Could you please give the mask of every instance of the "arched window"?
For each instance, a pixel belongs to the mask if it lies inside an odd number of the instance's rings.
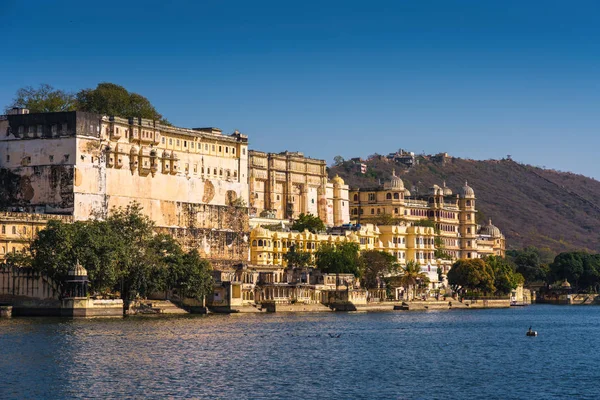
[[[392,199],[392,195],[391,193],[387,193],[386,196],[386,200],[390,200]]]
[[[354,194],[354,197],[353,198],[355,202],[358,201],[358,194]]]
[[[358,213],[358,211],[355,207],[352,211],[353,216],[354,215],[357,215]]]
[[[374,208],[371,208],[371,214],[374,215],[375,213],[375,212]]]
[[[400,195],[399,197],[399,193],[395,192],[397,193],[394,193],[394,199],[397,199],[395,200],[399,199]]]
[[[394,211],[395,214],[398,214],[398,208],[395,208]]]
[[[466,206],[469,207],[471,206],[471,201],[469,200],[466,201]]]
[[[263,240],[261,239],[262,240],[258,240],[258,245],[259,247],[263,247]]]

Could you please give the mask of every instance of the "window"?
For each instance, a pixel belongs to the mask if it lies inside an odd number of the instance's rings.
[[[371,214],[374,215],[375,213],[375,211],[372,207],[371,209]]]
[[[194,141],[193,143],[192,141],[190,145],[192,149],[195,147]]]
[[[246,154],[246,150],[244,147],[242,150],[242,154],[245,155]]]
[[[229,153],[229,148],[227,147],[225,147],[225,153]]]
[[[471,206],[471,201],[469,200],[466,201],[466,206],[469,207]]]
[[[369,201],[375,201],[375,194],[373,193],[369,193],[368,196]]]
[[[394,211],[395,214],[398,214],[398,208],[395,208]]]
[[[181,140],[177,139],[176,144],[178,146],[180,146],[180,141]]]
[[[354,194],[354,197],[353,198],[356,203],[358,200],[358,194]]]
[[[6,162],[10,162],[10,156],[8,153],[6,157]]]
[[[169,139],[169,145],[172,145],[173,141],[172,143],[172,139]]]
[[[399,193],[394,193],[394,199],[399,199]]]
[[[232,154],[236,155],[235,154],[235,148],[232,148]]]
[[[222,152],[222,146],[219,146],[219,150],[217,151]]]
[[[16,226],[13,226],[12,229],[12,234],[16,234]]]
[[[205,144],[205,150],[208,151],[208,144]]]
[[[164,144],[165,144],[165,140],[164,136],[161,140],[161,143]]]
[[[51,131],[52,135],[56,135],[57,134],[58,126],[55,124],[54,123],[51,127]]]
[[[68,162],[69,160],[69,154],[65,154],[64,157],[64,162]]]
[[[467,220],[471,220],[471,214],[467,214]]]
[[[54,161],[54,156],[52,155],[49,156],[49,161],[52,162]]]
[[[4,225],[2,225],[1,229],[1,233],[4,234],[6,233],[6,226]]]
[[[187,141],[182,142],[184,143],[184,148],[187,148]]]
[[[212,151],[215,151],[215,145],[212,145]]]
[[[390,200],[392,199],[392,195],[391,193],[387,193],[386,196],[386,200]]]
[[[19,126],[18,128],[18,132],[19,134],[23,134],[24,132],[24,126]]]

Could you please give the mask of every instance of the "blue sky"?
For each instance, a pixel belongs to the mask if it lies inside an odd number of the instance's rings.
[[[0,106],[8,104],[19,87],[44,83],[74,91],[108,80],[148,97],[162,114],[178,127],[217,126],[228,132],[237,129],[249,135],[252,148],[268,151],[303,151],[306,155],[331,161],[336,154],[347,158],[404,149],[428,153],[447,152],[455,156],[478,159],[501,158],[509,154],[521,162],[580,173],[600,179],[600,163],[596,162],[600,123],[600,2],[591,1],[464,1],[442,0],[386,1],[196,1],[93,2],[0,0],[0,29],[3,41],[0,63]]]

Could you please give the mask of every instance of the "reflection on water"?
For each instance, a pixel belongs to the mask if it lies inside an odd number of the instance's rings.
[[[518,309],[352,314],[340,313],[247,315],[79,320],[19,318],[0,321],[0,398],[216,398],[489,398],[596,398],[600,368],[600,308],[532,306]],[[525,332],[531,324],[541,334],[536,338],[525,337]]]

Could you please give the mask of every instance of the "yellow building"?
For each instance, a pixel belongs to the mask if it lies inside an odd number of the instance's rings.
[[[395,256],[398,262],[403,265],[408,261],[413,260],[422,265],[434,265],[441,264],[441,260],[435,260],[435,233],[433,228],[416,226],[379,226],[367,224],[356,229],[343,231],[339,234],[314,234],[308,231],[300,232],[280,232],[268,230],[261,227],[254,228],[250,234],[250,265],[287,265],[284,256],[293,244],[297,251],[315,253],[321,245],[352,242],[358,244],[360,251],[369,250],[378,250],[387,252]]]
[[[344,224],[349,222],[349,212],[348,187],[341,178],[337,177],[329,181],[327,177],[326,161],[309,158],[298,152],[267,153],[256,151],[249,151],[249,203],[251,217],[263,217],[268,215],[272,218],[281,220],[297,218],[301,213],[319,216],[325,224],[330,226]]]
[[[437,185],[432,186],[427,194],[413,195],[405,187],[403,181],[393,173],[391,179],[378,188],[354,189],[350,191],[350,207],[352,220],[359,224],[368,223],[377,223],[387,218],[391,218],[411,224],[421,220],[430,220],[439,232],[437,236],[439,250],[445,252],[451,259],[466,258],[477,258],[492,254],[504,256],[505,252],[505,239],[498,228],[490,229],[478,226],[476,222],[476,199],[474,191],[466,182],[456,195],[444,183],[441,187]]]
[[[47,223],[51,219],[57,219],[70,224],[73,220],[71,216],[56,216],[27,213],[7,212],[0,212],[0,264],[4,262],[7,254],[19,252],[25,248],[33,241],[40,230],[44,229]]]

